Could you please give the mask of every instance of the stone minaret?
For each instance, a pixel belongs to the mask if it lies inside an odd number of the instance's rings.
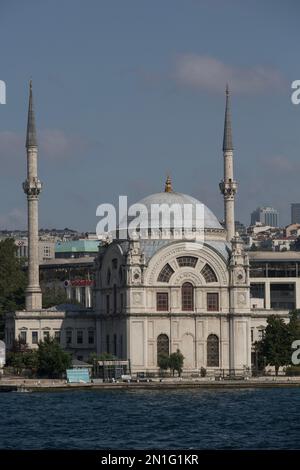
[[[41,310],[42,306],[42,295],[39,283],[39,258],[38,235],[38,199],[42,188],[42,184],[38,178],[37,167],[37,160],[38,152],[36,135],[35,120],[33,105],[32,87],[32,83],[30,80],[29,106],[28,111],[27,134],[26,140],[27,160],[27,178],[23,184],[24,193],[27,195],[28,211],[28,285],[26,289],[26,311],[33,311]]]
[[[237,189],[237,185],[233,175],[233,153],[232,134],[231,125],[230,106],[229,89],[227,84],[226,89],[226,104],[225,115],[224,132],[223,145],[224,167],[224,177],[219,186],[224,198],[225,227],[227,231],[227,241],[231,241],[235,234],[235,225],[234,206],[235,196]]]

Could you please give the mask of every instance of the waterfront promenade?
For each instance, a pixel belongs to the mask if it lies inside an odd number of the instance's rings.
[[[177,378],[152,379],[151,381],[133,381],[125,382],[121,381],[111,382],[104,382],[96,381],[89,383],[68,383],[64,380],[52,379],[27,379],[16,377],[11,378],[3,377],[0,381],[0,392],[7,391],[57,391],[90,390],[145,389],[195,389],[199,388],[214,389],[254,388],[287,387],[300,387],[300,377],[284,377],[282,376],[276,377],[269,376],[256,378],[229,380],[216,380],[212,378],[183,379]]]

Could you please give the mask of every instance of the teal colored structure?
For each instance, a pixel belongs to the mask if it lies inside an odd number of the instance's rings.
[[[76,252],[98,252],[98,249],[100,241],[98,240],[73,240],[75,241],[60,242],[56,242],[55,248],[55,252],[59,253]]]
[[[77,368],[73,369],[67,369],[66,373],[67,375],[67,379],[68,383],[90,383],[91,381],[90,377],[89,370],[88,368],[81,368],[75,369]]]

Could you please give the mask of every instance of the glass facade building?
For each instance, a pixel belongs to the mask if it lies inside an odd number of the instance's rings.
[[[291,206],[291,224],[300,223],[300,203],[292,203]]]
[[[258,207],[256,210],[251,213],[251,225],[254,225],[258,222],[268,226],[274,227],[278,227],[279,223],[279,214],[277,210],[271,207]]]

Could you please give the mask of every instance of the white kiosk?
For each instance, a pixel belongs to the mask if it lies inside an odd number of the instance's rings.
[[[6,351],[5,344],[4,342],[0,340],[0,375],[3,375],[3,367],[5,366],[6,360]]]

